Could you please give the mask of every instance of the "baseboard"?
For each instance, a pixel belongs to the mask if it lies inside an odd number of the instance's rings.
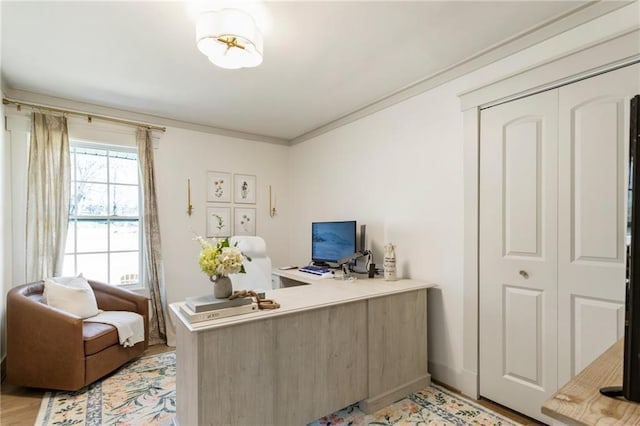
[[[423,389],[429,385],[431,380],[430,375],[426,373],[426,375],[405,384],[397,387],[389,391],[371,398],[366,399],[360,402],[359,407],[365,413],[370,414],[395,402],[413,393]]]
[[[462,390],[464,389],[463,384],[464,383],[461,371],[457,371],[446,365],[431,361],[429,361],[428,366],[429,372],[435,381],[445,384],[453,388]]]
[[[461,376],[461,385],[460,390],[462,394],[466,396],[477,400],[479,398],[479,394],[478,373],[463,369]]]

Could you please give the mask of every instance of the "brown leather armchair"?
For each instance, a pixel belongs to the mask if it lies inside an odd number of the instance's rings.
[[[148,346],[148,299],[131,291],[94,281],[88,280],[95,294],[99,309],[107,311],[132,311],[144,316],[145,340],[130,347],[120,345],[116,328],[107,324],[83,322],[80,317],[47,305],[42,300],[44,281],[19,286],[9,290],[7,297],[7,382],[15,385],[40,388],[67,390],[78,390],[111,372],[130,360],[141,355]]]

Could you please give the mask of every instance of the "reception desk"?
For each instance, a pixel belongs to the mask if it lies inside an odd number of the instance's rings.
[[[298,286],[268,290],[266,297],[277,301],[282,308],[191,324],[182,317],[176,304],[170,305],[177,318],[177,420],[180,425],[301,425],[359,401],[361,409],[372,412],[427,386],[430,382],[427,366],[427,289],[432,285],[410,280],[389,282],[378,279],[360,279],[353,281],[308,278],[308,285],[302,276]],[[288,272],[294,279],[299,272]]]

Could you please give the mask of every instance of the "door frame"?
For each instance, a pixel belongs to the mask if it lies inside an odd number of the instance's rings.
[[[476,399],[479,398],[479,335],[479,198],[480,118],[481,110],[493,106],[555,88],[640,62],[640,29],[637,22],[633,28],[581,49],[568,55],[533,66],[501,80],[459,95],[462,105],[464,133],[463,157],[464,173],[464,250],[463,273],[463,369],[461,373],[461,393]]]

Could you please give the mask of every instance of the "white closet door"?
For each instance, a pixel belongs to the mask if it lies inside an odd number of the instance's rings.
[[[619,339],[623,337],[624,327],[626,211],[627,205],[629,121],[629,99],[640,91],[640,66],[634,65],[559,88],[559,216],[559,256],[558,263],[559,299],[559,384],[564,384]]]
[[[540,405],[557,390],[557,115],[557,89],[483,110],[481,117],[480,172],[480,301],[480,395],[543,421],[548,419],[540,414]]]

